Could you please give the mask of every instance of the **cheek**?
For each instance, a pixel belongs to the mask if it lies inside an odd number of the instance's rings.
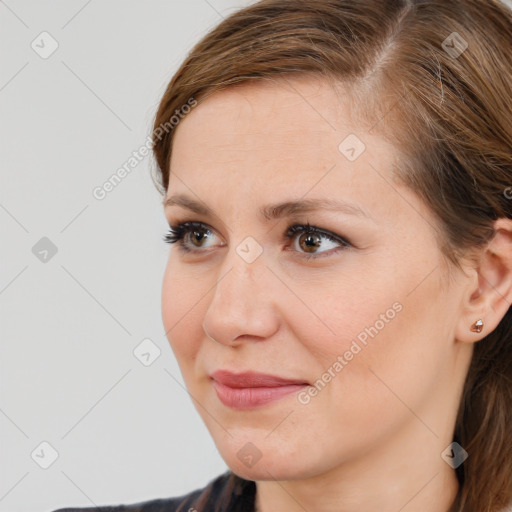
[[[323,338],[321,358],[324,373],[316,376],[317,379],[329,381],[315,399],[327,409],[329,404],[336,403],[336,408],[331,408],[329,423],[341,422],[346,430],[356,434],[363,431],[368,441],[413,416],[411,410],[425,417],[426,423],[435,422],[432,410],[422,413],[431,396],[438,392],[437,387],[447,369],[450,347],[443,323],[450,313],[442,311],[442,306],[431,304],[438,295],[435,286],[424,283],[423,288],[408,296],[409,291],[395,289],[399,294],[387,297],[383,295],[371,301],[360,301],[361,306],[348,312],[338,309],[337,337]],[[337,361],[338,355],[342,357],[342,362]],[[334,378],[329,375],[330,368]]]
[[[296,300],[288,306],[287,317],[295,338],[304,346],[314,362],[308,375],[312,382],[319,382],[319,387],[325,384],[320,394],[330,395],[332,399],[341,396],[357,410],[361,405],[357,397],[364,397],[366,403],[373,403],[377,409],[389,400],[397,401],[392,392],[402,393],[413,402],[421,400],[420,394],[431,388],[443,366],[443,360],[449,347],[442,341],[446,336],[442,329],[442,312],[440,307],[434,305],[438,292],[435,282],[425,282],[412,293],[413,285],[421,279],[396,279],[396,274],[379,271],[376,275],[366,271],[365,277],[352,277],[322,286],[310,287],[299,296],[308,309]]]
[[[179,271],[173,263],[169,260],[163,280],[161,302],[163,323],[168,340],[180,366],[188,360],[193,360],[199,349],[199,343],[204,337],[202,327],[204,316],[204,302],[208,299],[205,297],[201,300],[205,292],[204,287],[199,280],[188,277],[183,277],[184,273]]]
[[[281,306],[287,308],[285,316],[288,324],[294,332],[295,337],[318,359],[322,366],[326,368],[334,362],[338,355],[342,355],[348,351],[347,357],[351,359],[364,359],[361,354],[373,338],[381,338],[403,309],[395,294],[389,291],[394,289],[377,280],[366,280],[362,277],[354,278],[353,274],[345,278],[336,280],[330,279],[308,284],[307,291],[298,291],[297,295],[300,299],[293,297],[281,302]],[[354,274],[361,276],[361,271]]]

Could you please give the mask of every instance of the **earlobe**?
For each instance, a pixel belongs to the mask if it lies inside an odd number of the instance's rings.
[[[461,317],[457,327],[456,338],[460,341],[471,343],[477,342],[486,336],[496,328],[512,304],[512,219],[500,218],[494,222],[495,233],[491,240],[482,250],[479,256],[477,266],[473,268],[475,273],[469,290],[467,302],[463,305],[464,313]]]

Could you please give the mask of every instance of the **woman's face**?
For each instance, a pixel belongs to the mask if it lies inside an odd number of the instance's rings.
[[[317,476],[351,464],[373,464],[380,455],[419,461],[431,456],[432,445],[436,445],[436,460],[442,465],[441,450],[450,442],[462,383],[469,359],[453,336],[460,311],[463,280],[457,273],[450,287],[442,287],[441,255],[434,236],[435,220],[417,196],[393,182],[394,147],[350,119],[350,103],[341,101],[325,82],[296,78],[279,86],[251,84],[218,92],[193,109],[177,126],[173,146],[170,181],[166,199],[174,198],[164,211],[170,225],[186,222],[198,223],[183,234],[184,251],[176,243],[170,252],[162,289],[162,312],[164,325],[187,387],[224,460],[233,471],[247,479],[297,479]],[[210,375],[217,370],[264,373],[308,384],[271,391],[274,400],[265,402],[260,391],[232,391],[215,384]],[[288,228],[307,224],[321,232],[307,233],[304,227],[287,236]],[[208,211],[193,211],[195,203]]]

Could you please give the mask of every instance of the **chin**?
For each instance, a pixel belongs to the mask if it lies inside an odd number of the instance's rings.
[[[247,480],[295,480],[315,476],[318,472],[317,463],[320,461],[313,461],[310,466],[304,455],[293,449],[288,453],[280,452],[273,446],[262,446],[262,442],[256,447],[256,443],[247,442],[235,443],[231,439],[228,446],[224,446],[218,450],[223,459],[233,473]],[[300,466],[296,461],[301,460]]]
[[[263,458],[252,467],[248,467],[243,463],[240,462],[235,455],[235,459],[227,461],[229,468],[237,475],[247,480],[257,481],[274,480],[282,481],[303,478],[302,471],[299,472],[295,464],[290,464],[290,461],[285,461],[284,464],[274,461],[263,462]]]

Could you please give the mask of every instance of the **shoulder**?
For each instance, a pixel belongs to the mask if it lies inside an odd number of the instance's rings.
[[[243,511],[252,512],[254,504],[255,486],[254,482],[242,479],[229,470],[210,481],[204,488],[199,488],[177,497],[158,499],[124,505],[102,506],[83,508],[61,508],[52,512],[205,512],[221,510],[228,512],[235,508],[235,505],[240,504],[244,506]]]
[[[183,512],[188,512],[188,508],[182,508],[199,496],[201,490],[196,490],[189,493],[177,497],[169,498],[157,499],[122,505],[96,506],[92,507],[68,508],[61,508],[52,512],[138,512],[175,512],[183,510]]]

